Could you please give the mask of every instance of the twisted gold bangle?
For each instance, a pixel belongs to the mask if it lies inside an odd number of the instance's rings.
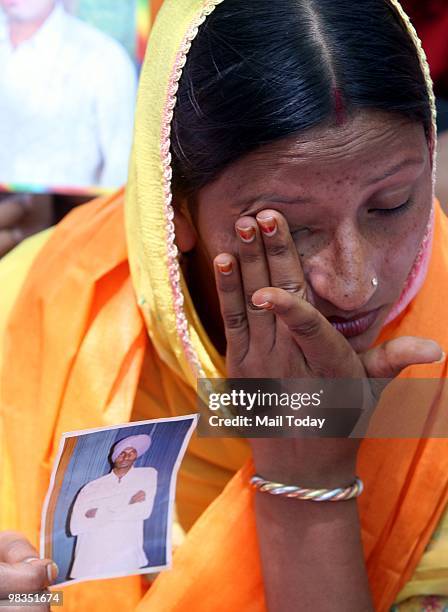
[[[251,486],[259,491],[279,496],[298,499],[318,502],[325,501],[343,501],[352,499],[360,496],[363,490],[363,483],[358,476],[350,486],[343,488],[325,489],[327,488],[317,489],[304,488],[297,486],[287,485],[266,480],[256,474],[250,480]]]

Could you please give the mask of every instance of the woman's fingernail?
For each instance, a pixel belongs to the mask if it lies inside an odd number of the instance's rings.
[[[433,363],[439,364],[444,363],[446,359],[446,354],[444,351],[442,354],[442,357],[438,360]]]
[[[256,231],[254,227],[249,227],[243,228],[236,226],[236,229],[242,241],[246,243],[250,243],[255,239]]]
[[[53,562],[52,562],[47,565],[47,572],[48,580],[52,583],[55,581],[58,575],[59,571],[58,566]]]
[[[256,303],[253,299],[252,301],[253,305],[258,308],[260,309],[269,310],[273,309],[274,305],[270,302],[269,301],[265,301],[261,303]]]
[[[226,275],[230,275],[232,272],[233,266],[231,261],[228,262],[222,263],[217,263],[217,266],[221,274]]]
[[[38,557],[28,557],[24,559],[21,561],[27,563],[31,563],[42,560]]]
[[[263,218],[257,217],[257,220],[263,233],[268,237],[272,236],[276,233],[277,229],[277,223],[275,217],[267,217]]]

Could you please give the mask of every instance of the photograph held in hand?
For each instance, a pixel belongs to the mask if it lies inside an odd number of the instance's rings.
[[[58,568],[57,585],[137,574],[153,574],[171,567],[172,544],[175,519],[174,498],[177,474],[182,458],[197,421],[196,415],[168,418],[65,433],[61,440],[42,514],[41,557],[55,560]]]

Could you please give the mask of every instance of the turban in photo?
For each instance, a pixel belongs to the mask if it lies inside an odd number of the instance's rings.
[[[135,449],[137,453],[137,457],[139,457],[145,453],[149,448],[151,444],[151,437],[146,434],[139,434],[137,435],[132,435],[120,440],[115,444],[112,456],[112,462],[114,462],[120,453],[125,449],[131,447]]]

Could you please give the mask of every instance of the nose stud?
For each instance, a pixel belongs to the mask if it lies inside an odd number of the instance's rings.
[[[378,279],[376,276],[372,278],[371,283],[374,288],[377,288],[379,283]]]

